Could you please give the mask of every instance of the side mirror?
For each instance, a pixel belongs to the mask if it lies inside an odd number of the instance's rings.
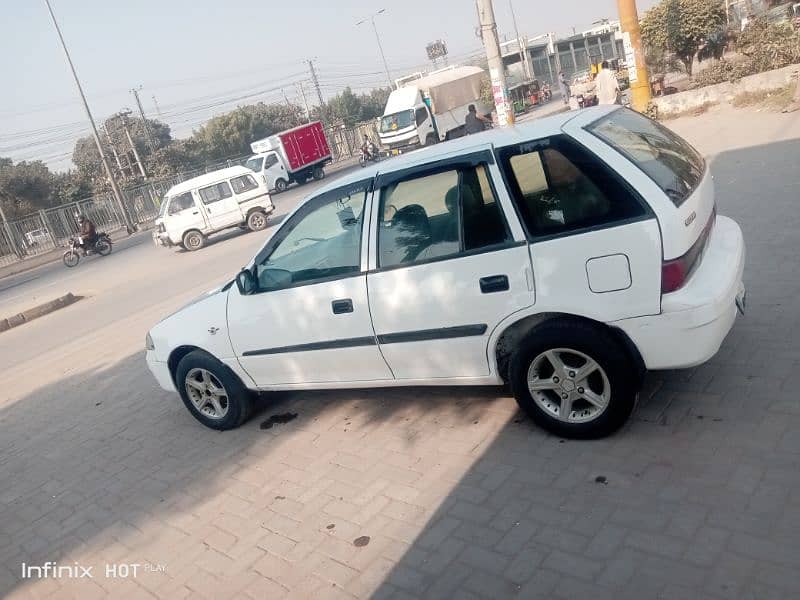
[[[238,273],[235,279],[235,282],[240,293],[242,296],[250,295],[257,291],[258,287],[258,282],[253,272],[249,269],[244,269]]]

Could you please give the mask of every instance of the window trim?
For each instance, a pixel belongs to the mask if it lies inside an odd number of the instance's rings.
[[[458,157],[438,161],[396,172],[405,174],[402,178],[395,179],[378,177],[373,194],[377,209],[375,252],[375,260],[376,268],[368,271],[374,273],[455,259],[461,257],[478,255],[489,252],[504,250],[528,243],[515,241],[513,232],[510,226],[489,167],[495,163],[494,156],[491,150],[485,150]],[[456,169],[459,192],[459,208],[458,217],[459,239],[459,253],[389,266],[381,266],[380,247],[383,191],[386,186],[440,174]],[[465,250],[465,241],[463,217],[463,207],[461,189],[464,168],[475,168],[484,166],[485,174],[502,221],[507,241],[505,242],[471,250]],[[490,160],[480,160],[484,157]]]
[[[229,180],[229,184],[232,190],[234,195],[239,195],[248,193],[258,189],[259,185],[257,181],[253,175],[249,174],[242,174],[237,176],[233,177]],[[254,186],[243,190],[238,192],[233,184],[234,180],[242,179],[243,178],[249,178],[253,180]]]
[[[257,266],[268,258],[279,244],[283,242],[286,238],[306,216],[329,202],[337,200],[346,195],[352,195],[356,193],[364,193],[364,208],[362,215],[361,231],[359,236],[358,265],[358,272],[343,274],[294,283],[278,289],[268,290],[255,290],[251,295],[257,295],[323,283],[348,279],[366,274],[363,258],[364,238],[364,228],[369,226],[366,212],[369,205],[373,181],[370,179],[325,192],[313,198],[300,206],[286,221],[258,253],[252,262],[250,268],[254,276]]]
[[[709,172],[709,167],[708,162],[704,156],[686,140],[680,136],[677,136],[686,143],[690,148],[696,152],[701,161],[702,167],[702,175],[697,185],[678,202],[675,202],[666,192],[660,183],[649,173],[645,170],[626,152],[611,143],[596,133],[595,129],[601,122],[605,121],[625,108],[620,106],[620,108],[597,119],[586,125],[582,128],[585,132],[592,136],[618,154],[654,183],[668,201],[678,209],[696,192]],[[656,121],[654,121],[648,117],[640,114],[643,118],[651,120],[655,124],[657,128],[665,130],[673,135],[673,132]]]
[[[593,151],[578,140],[566,133],[562,133],[544,138],[494,148],[502,178],[507,190],[513,207],[528,243],[533,244],[549,241],[581,234],[604,230],[656,219],[656,215],[652,208],[645,200],[642,195],[613,168],[603,160],[599,159]],[[518,204],[519,200],[510,179],[510,158],[532,152],[540,152],[545,149],[554,147],[552,141],[554,140],[562,139],[573,144],[582,151],[593,157],[597,165],[622,188],[643,208],[643,214],[635,217],[630,217],[597,225],[577,228],[550,234],[535,234],[531,232],[523,216]],[[549,177],[546,162],[542,161],[544,171],[549,183]],[[521,147],[527,147],[527,151],[522,151]]]

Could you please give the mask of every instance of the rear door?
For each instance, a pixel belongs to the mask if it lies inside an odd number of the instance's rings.
[[[658,221],[649,206],[621,176],[612,170],[592,151],[568,136],[562,135],[500,148],[496,152],[530,242],[538,312],[562,312],[584,316],[605,322],[660,312],[662,251]]]
[[[222,181],[199,189],[198,193],[211,231],[215,231],[235,225],[243,221],[243,217],[238,203],[233,194],[229,181]]]
[[[379,177],[378,204],[373,219],[369,274],[367,280],[372,318],[382,353],[398,380],[428,380],[438,378],[479,378],[490,375],[487,347],[489,336],[501,321],[515,312],[533,304],[534,298],[528,249],[518,224],[505,218],[514,212],[507,195],[494,184],[498,174],[489,150],[446,162]]]

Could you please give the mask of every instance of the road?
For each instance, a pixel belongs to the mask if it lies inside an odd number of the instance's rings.
[[[197,425],[177,399],[157,389],[143,362],[143,336],[151,324],[195,295],[234,274],[270,233],[239,235],[190,255],[138,244],[105,260],[89,261],[75,273],[52,270],[2,293],[49,293],[61,275],[89,297],[78,304],[0,335],[0,483],[0,597],[42,597],[367,598],[517,597],[532,598],[784,598],[800,596],[800,413],[795,394],[800,381],[800,282],[795,255],[800,244],[800,214],[796,206],[800,152],[800,120],[796,116],[713,111],[704,116],[670,123],[712,158],[720,210],[741,222],[748,245],[748,315],[737,323],[717,358],[689,371],[651,374],[632,422],[614,438],[590,443],[567,442],[542,433],[519,414],[513,400],[499,390],[425,389],[276,394],[262,399],[260,414],[239,430],[219,434]],[[20,579],[20,564],[41,565],[47,561],[95,567],[93,579]],[[121,563],[147,565],[135,576],[110,578],[104,568]],[[266,416],[286,413],[288,423],[267,427]],[[280,214],[300,195],[276,198]]]

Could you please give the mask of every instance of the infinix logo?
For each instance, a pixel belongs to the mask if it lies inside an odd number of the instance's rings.
[[[21,565],[21,572],[22,579],[61,578],[72,579],[87,578],[93,578],[92,572],[93,566],[80,566],[77,562],[72,565],[60,565],[55,562],[48,561],[41,565],[27,565],[24,561]]]

